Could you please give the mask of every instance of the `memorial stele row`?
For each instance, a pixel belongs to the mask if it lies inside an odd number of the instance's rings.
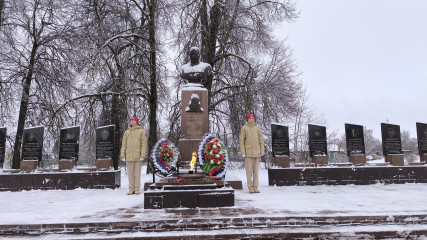
[[[44,127],[34,127],[24,129],[21,154],[21,169],[30,170],[35,169],[43,158],[43,145]],[[74,126],[72,127],[60,129],[59,160],[59,170],[74,168],[79,158],[80,126]],[[97,169],[104,170],[109,169],[112,164],[112,160],[115,153],[114,151],[115,141],[114,137],[115,125],[101,126],[95,130],[96,136],[96,151]],[[5,158],[6,135],[7,129],[5,128],[0,128],[0,165],[2,168]]]
[[[381,123],[382,143],[383,154],[386,162],[390,162],[393,165],[403,165],[403,160],[400,129],[399,125],[385,123]],[[43,145],[44,127],[24,128],[21,158],[21,162],[31,162],[36,165],[42,160],[43,152]],[[60,129],[60,138],[59,157],[60,163],[68,162],[68,168],[72,167],[79,158],[79,148],[80,126],[72,127]],[[347,155],[353,164],[364,164],[366,161],[364,135],[363,126],[345,123],[345,130]],[[328,164],[327,142],[326,127],[312,124],[308,124],[309,149],[309,153],[313,163],[318,164]],[[284,125],[276,123],[271,123],[272,149],[273,156],[277,164],[283,167],[289,167],[289,128]],[[96,128],[96,159],[102,161],[107,161],[106,166],[109,166],[115,153],[115,140],[114,135],[115,129],[115,125],[109,125]],[[427,124],[417,122],[416,125],[420,161],[427,161]],[[0,165],[2,168],[5,159],[6,139],[7,128],[3,127],[0,130]],[[187,127],[188,132],[193,132],[191,127]]]
[[[385,161],[398,166],[404,165],[404,161],[402,147],[401,143],[400,126],[386,123],[381,123],[382,142],[383,154],[385,157]],[[356,165],[366,163],[364,135],[364,131],[363,126],[359,125],[345,123],[345,130],[347,153],[350,162]],[[328,165],[327,142],[326,127],[312,124],[308,124],[308,132],[309,154],[314,164],[319,165]],[[284,167],[289,167],[289,134],[288,127],[280,124],[271,123],[272,148],[273,156],[277,165]],[[427,124],[417,122],[416,125],[417,132],[418,146],[420,161],[427,161]]]

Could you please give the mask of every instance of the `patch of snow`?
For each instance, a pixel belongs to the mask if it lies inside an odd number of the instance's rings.
[[[98,127],[95,129],[100,129],[109,127],[114,126],[116,125],[107,125],[105,126]]]
[[[79,127],[80,129],[80,126],[71,126],[69,127],[61,128],[61,130],[66,129],[74,128]]]
[[[255,209],[251,212],[246,211],[245,216],[278,216],[282,217],[291,216],[374,216],[391,216],[401,214],[427,214],[426,204],[418,204],[427,200],[427,183],[356,185],[344,185],[330,186],[326,185],[312,186],[286,186],[280,187],[268,185],[268,169],[260,169],[259,174],[261,194],[250,194],[247,189],[245,169],[229,170],[225,179],[231,177],[235,180],[241,180],[243,184],[243,190],[235,190],[235,206],[229,209]],[[64,190],[35,190],[16,192],[0,192],[0,199],[8,206],[1,209],[0,224],[29,224],[87,222],[128,221],[170,219],[180,220],[180,215],[167,210],[144,209],[144,194],[127,196],[128,188],[128,178],[123,169],[120,189],[86,189]],[[152,175],[142,174],[141,183],[152,182]],[[130,217],[126,212],[131,210],[136,212]],[[143,174],[147,167],[143,167]]]
[[[192,67],[191,62],[188,63],[183,65],[180,69],[182,73],[197,73],[204,72],[205,69],[211,67],[210,64],[203,62],[199,62],[199,64],[193,66]]]

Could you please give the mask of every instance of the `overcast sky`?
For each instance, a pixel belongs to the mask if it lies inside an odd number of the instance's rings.
[[[427,123],[427,0],[410,0],[406,1],[388,0],[296,0],[297,8],[302,12],[296,22],[283,24],[278,31],[281,38],[289,37],[287,42],[293,49],[295,58],[302,73],[302,80],[310,93],[310,101],[318,113],[324,114],[328,133],[336,128],[344,134],[344,123],[360,124],[374,130],[374,136],[380,139],[381,133],[380,126],[382,122],[400,125],[401,129],[409,130],[412,137],[416,137],[416,122]]]

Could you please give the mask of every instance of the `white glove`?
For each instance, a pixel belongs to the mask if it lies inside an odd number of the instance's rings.
[[[126,161],[125,158],[122,158],[121,161],[124,162]]]
[[[142,157],[141,156],[140,161],[144,161],[146,159]]]
[[[247,155],[243,154],[242,153],[242,157],[245,157]]]

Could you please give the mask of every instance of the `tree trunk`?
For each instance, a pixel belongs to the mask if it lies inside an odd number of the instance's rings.
[[[29,100],[30,89],[33,76],[33,72],[38,45],[34,43],[31,53],[30,60],[28,68],[28,72],[26,76],[25,76],[22,93],[18,120],[16,136],[14,144],[13,158],[12,163],[12,169],[20,169],[20,155],[22,140],[23,131],[24,131],[26,117],[28,108]]]
[[[0,0],[0,29],[3,24],[4,20],[4,14],[5,4],[5,0]]]
[[[156,65],[157,67],[156,56],[156,49],[155,22],[156,0],[151,0],[149,6],[149,34],[150,56],[150,95],[148,100],[149,106],[149,128],[148,147],[148,151],[149,157],[152,149],[157,141],[157,82]],[[151,172],[150,164],[147,164],[147,173]]]
[[[216,52],[216,45],[218,34],[219,27],[221,23],[222,14],[221,9],[221,4],[216,0],[215,0],[214,4],[211,9],[209,16],[210,17],[208,21],[207,5],[207,1],[203,0],[201,10],[201,23],[202,27],[201,42],[202,46],[201,47],[201,51],[202,61],[209,63],[214,68],[214,63]],[[210,76],[204,84],[204,86],[208,91],[208,107],[210,104],[210,99],[212,86],[213,76]]]
[[[202,48],[204,52],[203,59],[213,67],[215,62],[214,62],[216,54],[216,46],[218,34],[219,27],[221,23],[222,14],[221,9],[221,4],[218,3],[218,0],[215,0],[214,4],[211,9],[210,14],[209,13],[210,19],[209,24],[206,23],[201,25],[208,27],[203,31],[202,38],[202,44],[203,44]],[[212,87],[212,77],[206,81],[205,87],[210,91]],[[206,5],[204,10],[206,11]],[[203,13],[207,15],[207,12]]]
[[[111,121],[115,126],[114,140],[115,144],[114,147],[113,166],[116,171],[118,168],[119,163],[121,142],[122,124],[123,121],[126,121],[123,116],[124,116],[124,112],[126,112],[126,102],[123,96],[122,96],[118,94],[114,94],[112,97],[112,108],[111,113],[112,117]],[[122,92],[121,89],[122,89],[122,85],[120,80],[116,79],[114,85],[115,85],[114,90],[114,91],[118,92]]]

